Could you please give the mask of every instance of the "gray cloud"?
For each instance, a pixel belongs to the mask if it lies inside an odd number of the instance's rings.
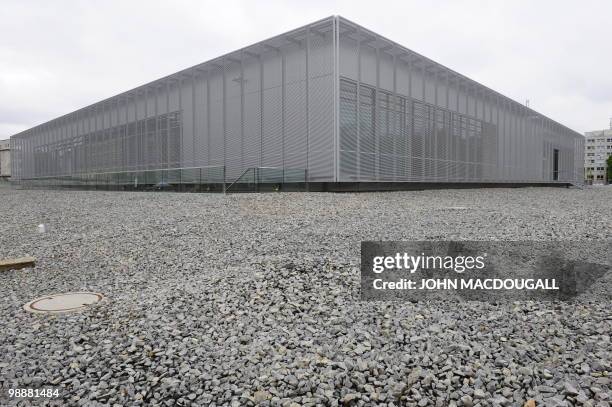
[[[612,13],[610,1],[525,1],[499,2],[483,1],[391,2],[323,1],[186,1],[161,2],[149,1],[63,1],[59,2],[4,0],[0,8],[4,18],[0,30],[0,139],[83,106],[233,50],[332,14],[340,14],[521,102],[530,99],[532,108],[580,132],[606,127],[612,113],[612,89],[609,17]]]

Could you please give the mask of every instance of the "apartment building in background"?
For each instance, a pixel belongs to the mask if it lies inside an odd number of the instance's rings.
[[[595,184],[605,184],[611,182],[612,180],[607,179],[607,158],[612,155],[612,125],[611,128],[606,130],[591,131],[585,133],[585,182]]]

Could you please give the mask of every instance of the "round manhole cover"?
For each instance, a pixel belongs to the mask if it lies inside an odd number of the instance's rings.
[[[80,310],[97,303],[105,297],[102,294],[90,292],[75,292],[73,293],[55,294],[36,299],[24,305],[24,309],[29,312],[46,313],[60,313]]]

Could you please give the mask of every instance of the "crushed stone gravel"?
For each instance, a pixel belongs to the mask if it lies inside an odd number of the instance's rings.
[[[532,398],[538,406],[610,406],[612,370],[612,303],[609,297],[584,298],[573,303],[385,302],[362,302],[359,298],[359,252],[361,240],[610,240],[612,236],[612,187],[441,190],[352,194],[303,193],[213,194],[19,190],[0,190],[0,257],[36,256],[37,267],[0,273],[0,405],[149,406],[340,406],[521,406]],[[84,311],[61,315],[29,314],[21,306],[43,295],[74,291],[102,292],[109,300]],[[61,397],[26,401],[7,397],[8,388],[57,388]],[[600,284],[611,284],[609,272]],[[45,233],[38,232],[38,224],[45,224]]]

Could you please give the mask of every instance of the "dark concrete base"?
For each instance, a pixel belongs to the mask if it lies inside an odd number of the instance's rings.
[[[340,183],[322,183],[319,190],[316,184],[310,184],[310,191],[316,190],[334,192],[363,192],[386,191],[406,191],[436,189],[464,189],[487,188],[509,188],[532,187],[568,187],[573,185],[571,183],[559,182],[525,183],[509,182],[489,183],[477,182],[344,182]]]
[[[292,191],[297,192],[369,192],[392,191],[409,191],[435,189],[460,189],[493,188],[547,187],[571,187],[572,183],[561,182],[524,183],[510,182],[489,183],[475,182],[347,182],[312,182],[310,183],[287,183],[233,184],[230,188],[230,184],[182,184],[158,186],[152,185],[140,185],[136,187],[129,185],[73,185],[34,187],[21,187],[25,189],[56,189],[118,191],[158,191],[204,193],[208,192],[213,193],[239,193]]]

